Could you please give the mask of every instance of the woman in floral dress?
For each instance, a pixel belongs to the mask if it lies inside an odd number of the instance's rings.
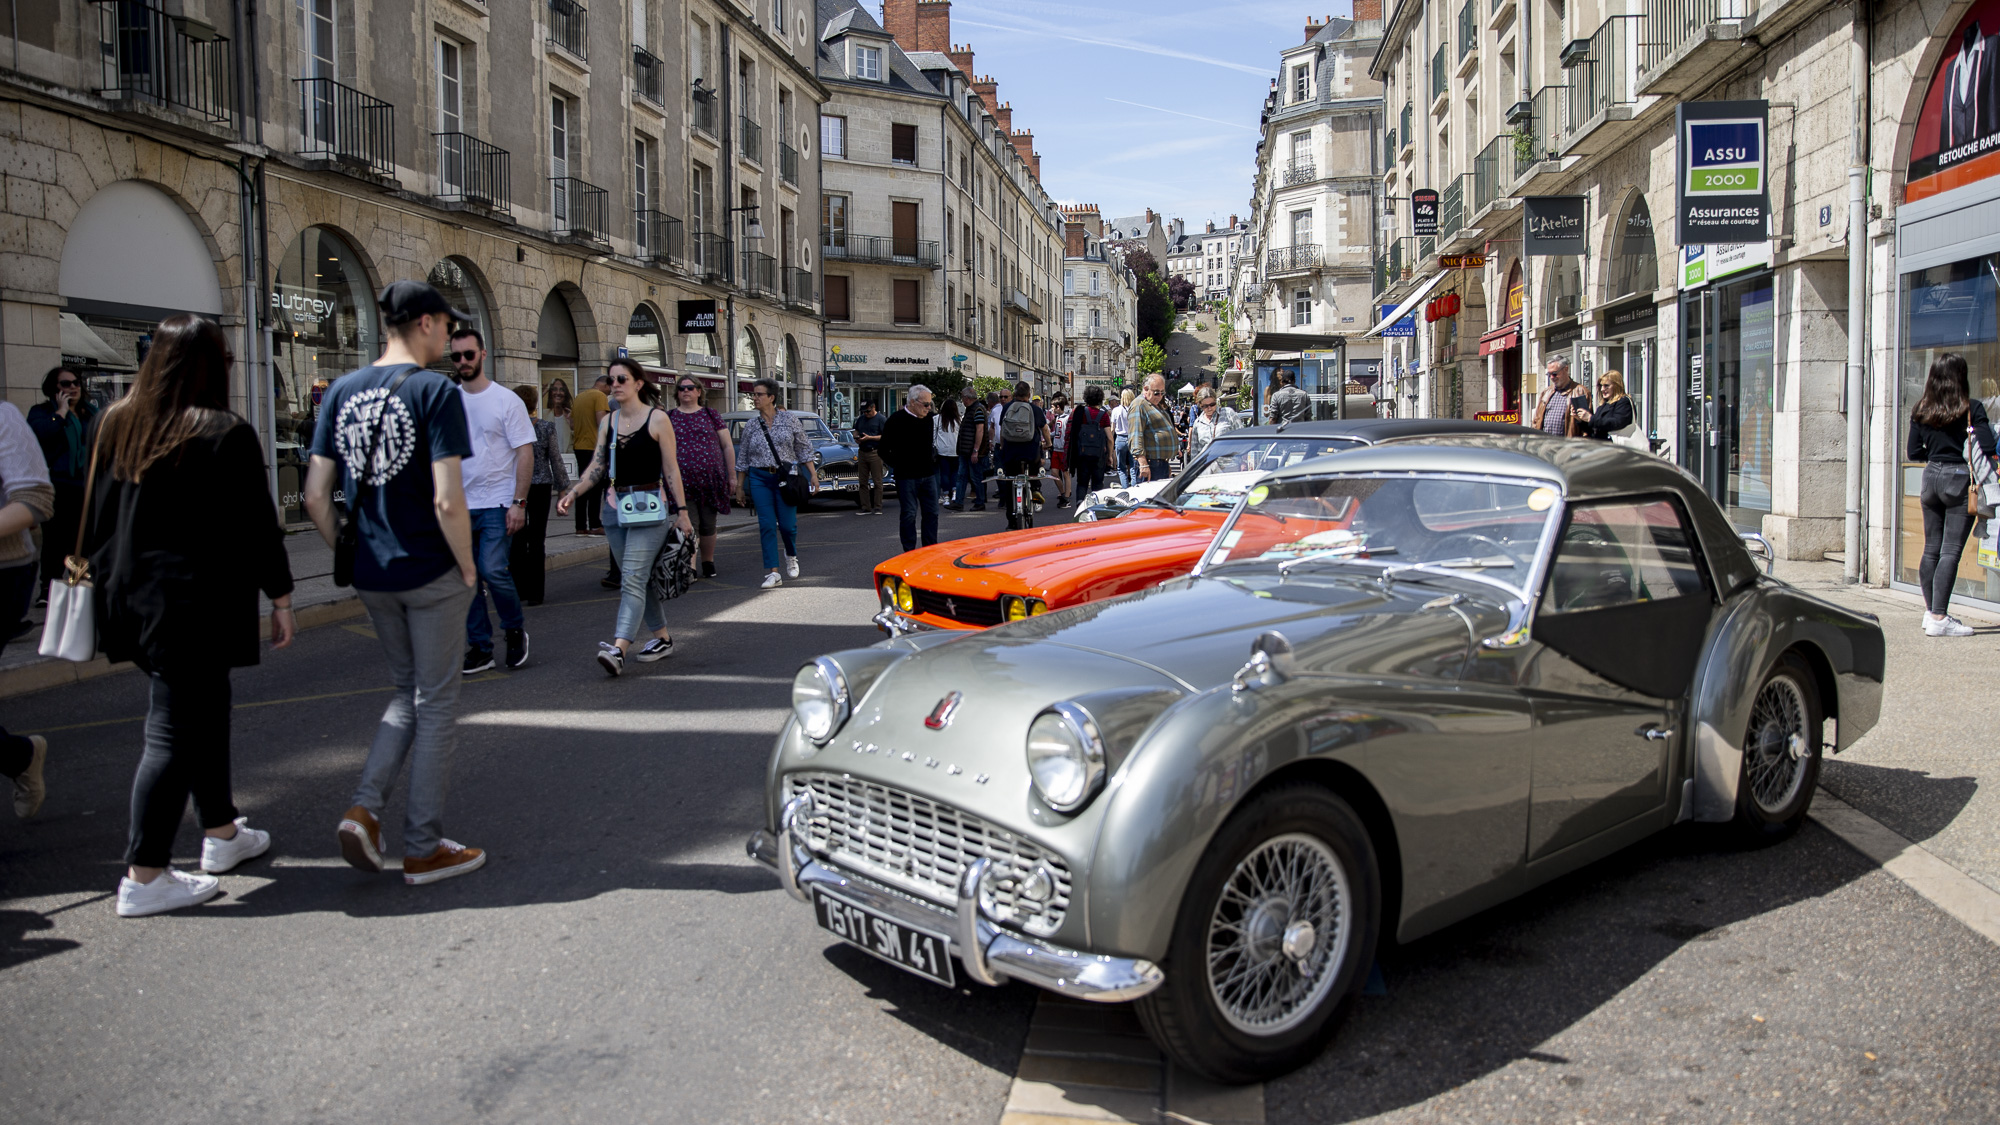
[[[675,431],[677,457],[690,513],[698,536],[702,577],[714,577],[717,573],[714,561],[718,515],[730,513],[731,483],[735,477],[735,455],[727,425],[716,411],[701,404],[703,389],[697,379],[681,375],[675,382],[675,407],[667,412]]]

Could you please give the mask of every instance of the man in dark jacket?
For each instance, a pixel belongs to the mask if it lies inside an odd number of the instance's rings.
[[[901,539],[905,552],[918,547],[918,518],[921,513],[922,545],[929,546],[938,542],[939,495],[937,485],[937,462],[931,417],[932,393],[926,386],[913,384],[903,405],[884,423],[880,445],[882,459],[897,480]]]

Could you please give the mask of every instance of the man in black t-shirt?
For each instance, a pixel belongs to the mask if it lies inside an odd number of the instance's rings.
[[[388,659],[394,690],[371,748],[351,807],[338,825],[337,838],[346,861],[362,870],[383,871],[379,818],[407,758],[410,770],[403,844],[405,882],[418,885],[470,872],[485,863],[483,850],[460,845],[442,836],[442,804],[455,736],[455,709],[466,637],[466,614],[478,579],[460,465],[472,452],[462,399],[449,378],[427,368],[444,356],[452,320],[470,324],[472,317],[451,307],[435,289],[421,282],[399,281],[384,289],[377,301],[389,341],[377,363],[339,378],[326,393],[305,488],[305,507],[323,538],[341,552],[334,491],[337,482],[355,533],[351,577]]]
[[[881,440],[886,421],[872,401],[864,401],[860,407],[860,414],[852,427],[857,443],[857,492],[858,514],[881,514],[885,475],[885,464],[881,452]]]

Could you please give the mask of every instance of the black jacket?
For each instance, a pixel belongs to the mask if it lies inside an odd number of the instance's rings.
[[[274,599],[293,591],[284,536],[267,482],[261,443],[249,423],[231,416],[230,422],[162,457],[137,484],[115,480],[108,448],[99,460],[85,545],[94,571],[99,648],[112,661],[131,660],[150,672],[194,666],[241,667],[260,662],[259,591]]]
[[[919,419],[905,408],[897,408],[888,418],[884,426],[880,449],[884,462],[899,479],[916,479],[936,473],[937,465],[932,422],[928,416]]]
[[[1965,464],[1966,426],[1958,425],[1941,430],[1925,425],[1912,416],[1909,426],[1906,454],[1909,461],[1946,464]],[[1980,448],[1991,457],[1996,451],[1996,440],[1983,403],[1975,398],[1970,403],[1970,423]]]
[[[1589,422],[1588,437],[1599,440],[1609,440],[1610,435],[1625,428],[1634,422],[1633,400],[1627,397],[1598,407],[1592,415]]]

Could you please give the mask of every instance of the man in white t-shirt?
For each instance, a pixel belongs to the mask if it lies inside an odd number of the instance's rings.
[[[449,353],[458,377],[473,452],[462,465],[463,486],[472,526],[473,552],[480,580],[468,610],[464,675],[485,671],[495,667],[492,630],[485,597],[490,590],[506,639],[506,665],[510,670],[524,665],[530,651],[524,612],[509,566],[511,536],[527,524],[526,504],[533,471],[534,430],[521,397],[491,381],[482,370],[486,355],[481,334],[469,325],[453,332]]]

